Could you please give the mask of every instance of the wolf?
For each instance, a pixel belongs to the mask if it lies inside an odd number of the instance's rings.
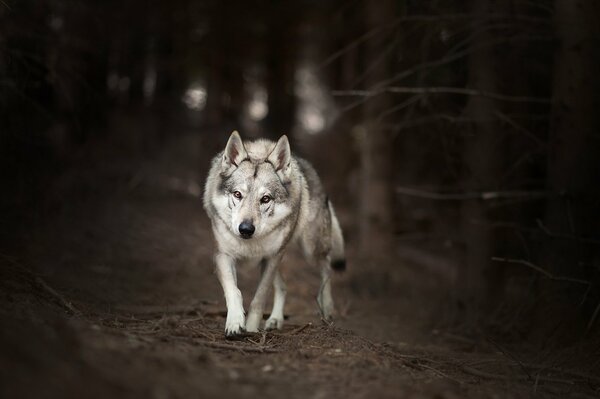
[[[331,280],[332,270],[343,270],[346,264],[342,232],[332,204],[325,193],[317,173],[308,162],[292,154],[288,138],[285,134],[276,142],[269,140],[243,141],[235,130],[230,136],[224,150],[213,158],[204,189],[203,205],[210,219],[216,243],[215,263],[217,276],[223,290],[227,309],[225,335],[229,337],[248,332],[257,332],[261,324],[265,304],[271,283],[274,288],[274,298],[272,311],[264,326],[266,330],[282,328],[284,320],[284,307],[286,295],[286,286],[278,267],[286,249],[293,243],[298,243],[308,263],[320,267],[321,282],[317,297],[317,302],[323,318],[329,320],[335,311],[331,290]],[[242,294],[237,285],[237,265],[259,264],[261,275],[246,318],[244,310]]]

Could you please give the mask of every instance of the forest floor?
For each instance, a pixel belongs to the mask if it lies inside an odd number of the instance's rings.
[[[305,264],[293,250],[285,258],[283,272],[289,288],[284,330],[258,333],[227,341],[224,336],[225,308],[222,292],[213,271],[212,255],[213,243],[209,222],[201,206],[199,183],[204,170],[192,171],[173,153],[156,162],[125,168],[116,161],[72,172],[63,187],[77,187],[80,196],[66,204],[59,187],[58,193],[64,204],[51,216],[19,238],[20,245],[0,255],[0,397],[9,398],[200,398],[225,397],[248,398],[515,398],[591,398],[600,396],[600,375],[582,366],[581,358],[594,355],[586,345],[541,353],[524,344],[501,342],[466,329],[441,323],[445,286],[417,264],[391,253],[387,264],[363,265],[353,261],[354,247],[349,243],[349,270],[335,276],[334,293],[339,315],[332,325],[320,320],[315,300],[319,273]],[[259,271],[242,269],[239,278],[246,306],[252,295]]]

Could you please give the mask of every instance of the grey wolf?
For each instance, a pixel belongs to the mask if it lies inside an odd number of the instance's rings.
[[[316,300],[323,318],[331,320],[334,310],[334,304],[331,291],[331,280],[332,270],[345,269],[344,244],[341,230],[332,205],[325,193],[315,170],[308,162],[292,154],[288,138],[284,135],[276,142],[264,139],[243,142],[236,130],[230,136],[225,149],[214,157],[205,185],[204,196],[204,207],[211,221],[216,244],[216,273],[223,290],[227,308],[225,331],[226,336],[233,336],[245,332],[255,332],[259,329],[268,292],[272,283],[274,288],[274,299],[272,311],[264,326],[265,329],[281,329],[283,324],[286,287],[278,267],[286,249],[292,243],[298,243],[308,263],[321,267],[321,283]],[[261,277],[246,318],[244,312],[242,295],[237,285],[237,266],[249,264],[260,265]]]

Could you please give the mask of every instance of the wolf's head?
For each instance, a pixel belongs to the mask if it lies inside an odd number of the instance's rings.
[[[245,239],[258,238],[265,236],[288,220],[293,211],[292,191],[296,191],[291,179],[292,169],[292,158],[288,138],[284,135],[275,143],[268,140],[261,140],[243,143],[238,133],[233,131],[222,154],[220,168],[221,183],[216,196],[217,211],[235,235]]]

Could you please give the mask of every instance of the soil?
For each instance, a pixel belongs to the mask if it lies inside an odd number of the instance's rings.
[[[57,183],[51,207],[44,218],[18,236],[18,241],[0,255],[0,398],[200,398],[225,397],[248,398],[512,398],[600,398],[600,374],[591,366],[598,357],[587,341],[572,347],[544,351],[514,340],[505,342],[475,330],[447,323],[450,318],[441,302],[446,298],[447,284],[417,263],[401,258],[399,251],[377,265],[357,262],[352,240],[348,244],[348,271],[335,275],[334,287],[338,316],[332,324],[320,320],[315,300],[319,271],[307,266],[294,250],[284,259],[283,272],[289,288],[284,330],[245,335],[234,341],[224,337],[225,307],[222,292],[212,268],[213,238],[201,204],[199,183],[208,164],[207,148],[196,142],[192,147],[183,139],[152,162],[112,162],[99,165],[92,160]],[[255,286],[258,270],[241,269],[239,280],[247,307]],[[341,208],[342,225],[348,226],[351,213]]]

